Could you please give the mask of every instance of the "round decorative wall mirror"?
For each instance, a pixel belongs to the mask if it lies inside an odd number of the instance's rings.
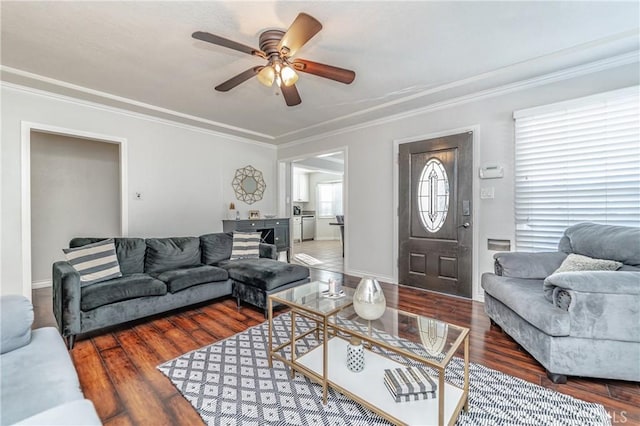
[[[247,204],[251,204],[262,199],[266,186],[266,185],[263,179],[262,172],[249,165],[243,168],[237,169],[232,183],[237,199],[246,202]]]

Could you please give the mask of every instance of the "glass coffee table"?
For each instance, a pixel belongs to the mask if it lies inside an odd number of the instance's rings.
[[[322,292],[328,291],[328,283],[315,281],[269,295],[267,302],[268,314],[269,356],[269,367],[272,367],[273,358],[280,360],[295,371],[299,371],[308,377],[320,383],[323,387],[323,401],[326,405],[328,385],[328,362],[324,362],[318,372],[313,372],[300,365],[296,361],[297,355],[295,349],[296,340],[315,332],[318,338],[321,331],[324,342],[329,331],[329,318],[345,308],[352,305],[353,289],[343,287],[344,295],[336,298],[328,297]],[[288,306],[291,310],[291,340],[283,343],[273,348],[273,302]],[[296,318],[297,314],[315,321],[316,327],[301,334],[296,334]],[[278,352],[287,346],[291,346],[290,359]],[[324,358],[328,358],[328,345],[320,345]]]
[[[276,358],[291,368],[323,386],[323,399],[326,404],[327,388],[331,387],[391,422],[398,425],[454,424],[461,410],[468,408],[469,377],[469,329],[449,323],[387,307],[383,317],[374,321],[364,320],[357,316],[352,305],[353,289],[345,288],[345,296],[338,299],[325,298],[321,293],[329,287],[326,283],[313,282],[291,289],[270,295],[268,303],[269,315],[269,362]],[[384,370],[403,367],[409,364],[429,367],[438,386],[436,398],[397,403],[386,388],[384,382]],[[273,302],[284,304],[291,308],[292,323],[291,330],[291,340],[273,348]],[[351,336],[358,336],[365,344],[365,369],[357,373],[349,371],[346,365],[347,344]],[[459,349],[463,352],[464,376],[462,388],[445,380],[445,369]],[[299,356],[294,349],[296,341],[314,332],[321,342],[318,346]],[[314,321],[316,326],[300,334],[296,332],[295,319],[298,314]],[[289,345],[291,350],[289,359],[280,351]]]

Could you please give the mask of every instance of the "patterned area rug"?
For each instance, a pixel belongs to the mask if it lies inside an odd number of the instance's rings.
[[[282,362],[274,361],[273,370],[267,366],[268,326],[266,322],[227,339],[183,355],[158,367],[194,407],[208,425],[389,425],[385,420],[334,390],[330,389],[327,406],[322,404],[322,388],[298,373],[293,381],[289,377],[289,371]],[[610,425],[610,419],[602,405],[582,401],[471,362],[470,367],[470,411],[461,413],[456,425]],[[291,318],[288,313],[274,319],[274,345],[288,340]],[[463,361],[455,357],[448,366],[445,376],[449,382],[459,386],[463,385]],[[298,354],[304,353],[318,344],[314,337],[314,332],[305,338],[297,341]],[[297,315],[296,324],[299,332],[312,328],[309,321]],[[415,349],[410,342],[395,340],[396,344]],[[391,339],[391,336],[380,333],[378,338]]]

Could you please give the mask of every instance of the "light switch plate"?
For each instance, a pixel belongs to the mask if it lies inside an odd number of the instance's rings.
[[[486,188],[481,188],[480,193],[480,198],[483,199],[494,199],[495,192],[494,187],[484,187]]]

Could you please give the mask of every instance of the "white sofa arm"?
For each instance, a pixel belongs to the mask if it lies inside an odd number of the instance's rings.
[[[0,297],[0,333],[1,337],[0,350],[1,354],[11,351],[26,345],[30,342],[31,336],[31,328],[34,318],[33,308],[31,303],[26,297],[17,295],[8,295]]]
[[[43,425],[54,426],[85,426],[102,425],[100,420],[91,401],[87,399],[79,399],[52,408],[20,421],[15,425],[28,426],[39,426]]]

